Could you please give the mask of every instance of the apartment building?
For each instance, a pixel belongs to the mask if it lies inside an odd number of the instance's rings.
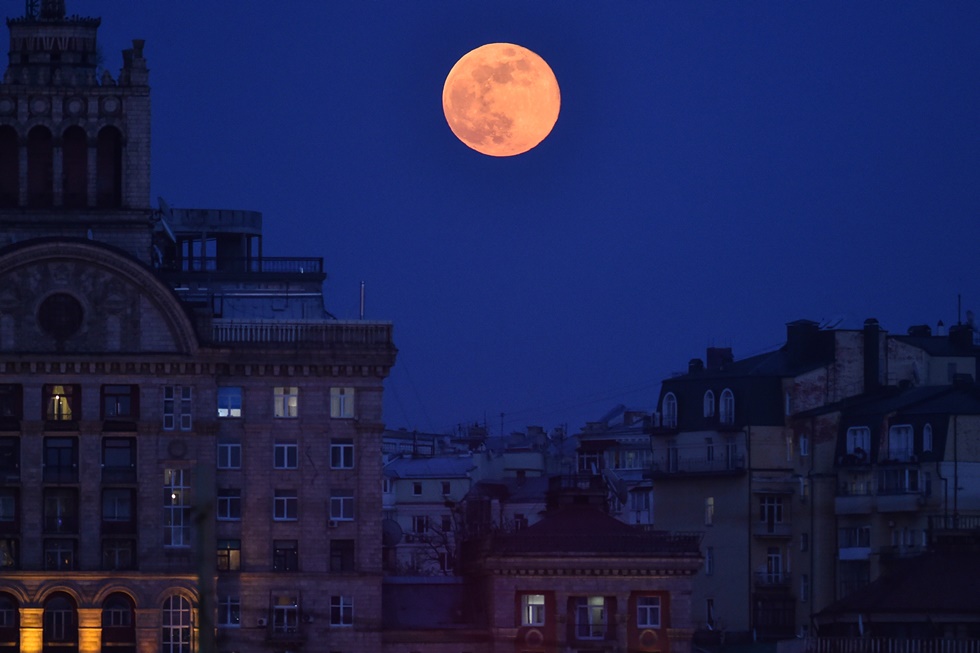
[[[0,650],[192,653],[216,635],[218,651],[287,651],[315,641],[333,651],[380,650],[381,540],[381,385],[396,357],[389,323],[336,321],[324,308],[322,258],[272,258],[262,254],[262,217],[258,212],[178,209],[150,206],[150,87],[143,42],[134,40],[117,75],[97,72],[99,19],[67,14],[64,2],[46,0],[7,22],[10,36],[8,63],[0,88],[0,539]]]

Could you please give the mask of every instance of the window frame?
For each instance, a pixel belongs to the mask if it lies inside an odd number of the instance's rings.
[[[42,384],[41,419],[49,424],[54,423],[76,423],[82,419],[82,390],[80,384]],[[61,392],[56,392],[57,388],[61,388]],[[63,412],[67,407],[67,413]]]
[[[637,627],[643,629],[660,629],[662,626],[662,597],[655,595],[642,595],[637,597],[636,602],[636,606],[637,612],[636,616],[637,622]],[[655,620],[651,620],[650,617],[655,614]]]
[[[216,539],[216,569],[219,571],[240,571],[242,559],[241,550],[241,539]]]
[[[609,627],[609,614],[607,597],[598,595],[574,597],[574,628],[575,638],[581,640],[601,640],[606,639]]]
[[[240,596],[223,594],[218,596],[217,607],[217,615],[216,626],[219,628],[241,628],[241,601]]]
[[[353,438],[332,438],[330,445],[330,453],[331,469],[353,469],[355,457],[354,442]]]
[[[277,441],[274,442],[273,468],[277,470],[297,470],[299,466],[298,462],[299,458],[298,442],[294,441]]]
[[[218,488],[216,496],[216,508],[215,517],[217,521],[241,521],[242,507],[242,501],[241,490],[238,488]]]
[[[354,521],[355,515],[354,490],[346,488],[332,488],[330,498],[330,520],[337,521]]]
[[[292,539],[287,540],[273,540],[273,550],[272,571],[279,573],[290,573],[300,571],[298,556],[298,540]]]
[[[295,490],[285,489],[276,489],[274,496],[273,520],[281,522],[284,521],[298,521],[298,494]]]
[[[178,468],[166,468],[164,472],[164,548],[189,548],[191,544],[190,512],[191,506],[188,494],[191,488],[185,479],[185,470]]]
[[[100,390],[100,416],[103,421],[134,421],[139,420],[139,385],[133,384],[102,384]],[[112,406],[109,405],[112,399]]]
[[[242,445],[240,441],[221,441],[219,440],[217,444],[217,459],[216,466],[218,470],[240,470],[242,467]],[[237,464],[235,464],[235,457],[237,453]]]
[[[298,404],[299,390],[299,386],[275,386],[273,389],[273,417],[276,419],[295,419],[299,417]]]
[[[244,414],[243,405],[244,403],[243,398],[244,392],[242,386],[219,386],[217,389],[217,417],[220,419],[238,419],[242,418]]]
[[[664,396],[662,403],[662,424],[664,428],[669,428],[673,429],[678,427],[678,403],[676,395],[672,392],[667,392]]]
[[[356,415],[355,404],[357,392],[353,386],[334,386],[330,388],[330,417],[333,419],[353,419]]]
[[[522,593],[520,596],[520,618],[522,627],[541,627],[546,625],[547,621],[547,602],[545,594],[541,593]]]
[[[720,423],[726,425],[734,425],[735,421],[735,400],[733,391],[729,388],[725,388],[720,395],[718,415]]]
[[[332,595],[330,607],[330,623],[331,627],[352,627],[354,624],[354,608],[352,596],[338,595]]]

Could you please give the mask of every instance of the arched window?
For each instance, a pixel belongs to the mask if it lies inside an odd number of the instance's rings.
[[[662,408],[662,422],[664,427],[673,428],[677,428],[677,401],[675,395],[672,393],[668,393],[663,397]]]
[[[97,203],[100,208],[120,208],[122,204],[122,139],[118,130],[112,127],[105,127],[98,133],[97,148]]]
[[[922,441],[922,452],[932,452],[933,448],[933,431],[930,423],[926,423],[923,428]]]
[[[87,204],[87,190],[88,178],[87,171],[88,153],[86,132],[80,127],[72,126],[63,133],[63,203],[66,208],[84,208]]]
[[[47,208],[53,206],[53,142],[51,132],[43,126],[35,126],[28,134],[27,160],[28,180],[28,206],[32,208]]]
[[[191,618],[191,606],[188,600],[175,594],[165,600],[162,613],[162,635],[163,653],[191,653],[191,635],[192,631]]]
[[[131,599],[124,594],[116,593],[111,595],[103,602],[102,611],[102,653],[136,653],[136,637],[134,613],[134,605]]]
[[[44,604],[43,623],[43,653],[78,653],[78,631],[76,606],[74,601],[69,595],[58,593],[49,598]]]
[[[735,419],[734,412],[734,396],[731,390],[726,388],[722,393],[720,398],[719,415],[721,423],[729,425],[733,424]]]
[[[0,208],[11,208],[19,205],[19,187],[20,165],[17,134],[13,127],[7,126],[0,126]]]
[[[713,391],[707,390],[704,396],[704,418],[710,418],[715,416],[715,399]]]
[[[19,607],[17,600],[8,594],[0,594],[0,652],[5,653],[13,653],[20,650]]]

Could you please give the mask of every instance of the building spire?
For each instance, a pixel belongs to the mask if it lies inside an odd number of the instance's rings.
[[[41,0],[40,18],[43,20],[60,20],[65,18],[66,11],[65,6],[65,0]]]

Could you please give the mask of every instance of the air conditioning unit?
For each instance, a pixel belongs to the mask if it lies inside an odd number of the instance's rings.
[[[332,520],[332,519],[328,521],[328,527],[331,528],[336,528],[339,524],[340,523],[336,520]]]
[[[266,627],[268,624],[268,620],[265,618],[257,618],[257,623],[259,627]]]
[[[308,624],[312,624],[314,621],[314,616],[311,614],[305,614],[303,618],[304,623]]]

